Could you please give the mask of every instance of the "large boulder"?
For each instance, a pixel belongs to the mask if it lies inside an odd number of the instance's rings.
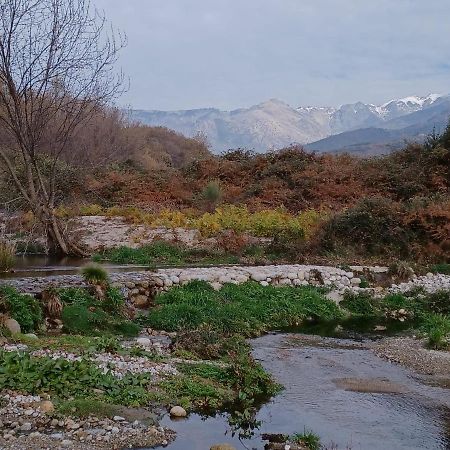
[[[19,334],[21,333],[21,329],[20,325],[16,320],[11,318],[8,318],[3,321],[3,326],[4,324],[5,328],[9,330],[11,334]]]

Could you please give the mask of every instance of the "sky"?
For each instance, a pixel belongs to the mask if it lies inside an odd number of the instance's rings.
[[[94,5],[103,11],[111,23],[128,35],[128,45],[122,52],[119,62],[130,82],[130,87],[118,101],[118,105],[141,109],[175,110],[214,107],[227,110],[251,106],[275,97],[293,106],[337,106],[358,101],[380,104],[394,98],[433,93],[450,93],[450,0],[93,0]]]

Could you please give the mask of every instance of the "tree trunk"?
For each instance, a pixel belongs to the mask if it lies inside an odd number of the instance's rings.
[[[38,207],[34,212],[38,220],[43,224],[47,239],[47,243],[50,253],[52,254],[68,256],[85,257],[89,256],[89,253],[76,244],[63,230],[60,222],[54,213],[43,207]]]

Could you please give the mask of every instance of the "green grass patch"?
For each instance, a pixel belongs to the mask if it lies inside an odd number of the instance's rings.
[[[153,243],[145,245],[139,248],[132,248],[124,246],[114,249],[107,250],[102,253],[94,255],[93,259],[96,261],[110,261],[119,264],[133,264],[149,266],[162,265],[178,265],[198,263],[205,264],[233,264],[239,262],[239,258],[233,255],[228,255],[222,252],[202,249],[194,249],[188,248],[179,244],[163,241],[154,241]]]
[[[433,273],[437,273],[441,274],[450,275],[450,264],[444,263],[440,264],[436,264],[430,267],[431,272]]]
[[[219,291],[215,291],[210,285],[205,282],[194,281],[184,286],[175,288],[158,296],[156,302],[159,307],[151,311],[148,317],[144,319],[145,323],[155,329],[162,329],[170,331],[195,330],[204,324],[221,333],[238,333],[244,336],[254,336],[268,330],[297,325],[308,317],[319,320],[335,320],[342,317],[342,313],[337,306],[316,289],[306,287],[302,288],[262,286],[257,283],[250,282],[240,285],[227,284]]]
[[[98,418],[113,418],[117,413],[119,407],[94,398],[78,398],[76,399],[59,401],[56,405],[56,413],[65,416],[72,416],[82,418],[88,418],[90,415]]]
[[[59,290],[60,298],[64,305],[62,315],[62,319],[65,331],[70,334],[87,335],[93,335],[114,334],[126,336],[135,336],[139,333],[140,327],[136,324],[126,319],[123,315],[123,309],[125,304],[125,300],[119,290],[114,288],[108,288],[106,291],[106,299],[100,300],[89,294],[88,290],[77,288],[68,288]]]

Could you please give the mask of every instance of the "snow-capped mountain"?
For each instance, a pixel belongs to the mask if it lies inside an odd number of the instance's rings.
[[[284,147],[294,143],[299,144],[307,144],[325,139],[335,135],[370,128],[396,130],[406,127],[421,129],[420,121],[426,120],[426,127],[433,127],[433,112],[435,107],[439,107],[439,122],[434,125],[441,125],[447,110],[450,117],[450,96],[431,94],[424,97],[413,96],[389,101],[381,105],[366,104],[361,102],[343,105],[339,108],[308,106],[294,108],[279,100],[273,99],[251,107],[230,111],[222,111],[213,108],[179,111],[148,111],[138,110],[132,111],[132,118],[148,125],[168,127],[191,137],[200,132],[207,136],[213,151],[217,153],[231,148],[246,148],[261,152]],[[390,133],[374,133],[378,136],[388,136]],[[428,115],[419,115],[423,111],[429,111]],[[365,133],[357,133],[361,138]]]

